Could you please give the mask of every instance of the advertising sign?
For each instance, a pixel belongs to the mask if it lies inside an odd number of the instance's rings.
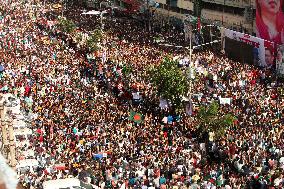
[[[261,67],[266,67],[265,55],[265,51],[264,40],[247,34],[242,33],[227,29],[223,29],[223,32],[222,37],[227,37],[231,39],[245,43],[250,45],[254,47],[254,49],[252,53],[254,53],[254,55],[259,56],[255,58],[255,64],[256,64]],[[225,44],[223,41],[223,47],[225,50]]]
[[[253,49],[251,53],[252,53],[253,57],[253,64],[260,67],[265,68],[275,68],[275,55],[276,53],[274,49],[274,43],[270,41],[269,41],[256,37],[243,33],[238,32],[224,28],[222,28],[221,33],[223,50],[225,50],[225,37],[229,38],[230,39],[238,41],[246,44],[252,46]],[[241,45],[240,48],[242,48]]]
[[[274,42],[276,44],[284,44],[284,19],[283,8],[284,10],[283,2],[284,0],[256,0],[256,29],[255,29],[257,37],[259,37],[265,40]]]

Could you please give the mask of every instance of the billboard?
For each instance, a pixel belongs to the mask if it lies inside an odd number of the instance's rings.
[[[233,49],[236,54],[245,54],[246,58],[243,58],[244,62],[249,63],[251,62],[251,56],[253,60],[254,61],[252,61],[254,65],[264,68],[275,68],[275,46],[273,42],[265,40],[261,38],[252,36],[244,33],[238,32],[224,28],[221,31],[222,43],[224,52],[225,51],[229,49],[230,49],[230,45],[236,44],[237,44],[238,41],[239,47],[240,48],[244,50],[239,50],[240,52],[237,51],[237,49]],[[227,42],[228,41],[236,40],[236,43],[232,42],[231,43],[225,42],[227,38]],[[252,47],[252,50],[249,49],[249,46]],[[237,45],[235,45],[235,47],[233,48],[238,48]],[[227,48],[226,46],[227,43]],[[241,45],[244,44],[246,45]]]
[[[256,30],[256,36],[265,40],[273,42],[276,44],[284,44],[284,16],[283,12],[284,8],[283,3],[284,0],[256,0],[256,27],[255,32]]]
[[[265,43],[263,39],[249,35],[244,33],[238,32],[228,29],[225,28],[221,30],[221,32],[223,47],[224,51],[226,49],[225,44],[226,46],[225,39],[227,38],[252,46],[252,50],[248,53],[252,53],[254,64],[261,67],[266,67],[265,54]]]

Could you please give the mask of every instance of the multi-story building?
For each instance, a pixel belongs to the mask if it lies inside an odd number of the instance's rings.
[[[137,2],[146,4],[150,1],[154,1],[159,4],[158,8],[154,8],[154,16],[160,18],[157,20],[165,20],[173,18],[176,18],[183,21],[186,15],[193,15],[197,17],[200,17],[202,22],[210,24],[215,23],[218,25],[221,25],[231,29],[253,34],[255,26],[255,0],[111,0],[114,4],[130,9],[137,9],[138,5]],[[99,1],[97,0],[86,0],[89,1]]]
[[[201,18],[202,22],[208,23],[216,23],[232,29],[242,31],[249,33],[254,33],[254,28],[255,22],[254,18],[255,12],[255,0],[173,0],[169,1],[165,0],[156,0],[160,5],[156,12],[162,14],[177,17],[181,19],[185,17],[185,14],[191,14]]]

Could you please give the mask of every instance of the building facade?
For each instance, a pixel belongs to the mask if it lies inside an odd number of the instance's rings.
[[[157,9],[156,14],[161,14],[170,16],[174,16],[183,19],[187,13],[201,18],[202,22],[210,24],[214,23],[218,25],[221,25],[231,29],[252,34],[254,33],[255,19],[255,0],[173,0],[169,1],[165,0],[155,0],[161,5]]]
[[[254,34],[255,22],[255,0],[111,0],[114,5],[134,10],[139,9],[137,1],[145,5],[150,2],[154,1],[159,4],[158,8],[152,8],[154,13],[153,16],[159,19],[157,20],[168,20],[174,18],[178,19],[183,21],[186,15],[192,15],[201,18],[202,23],[214,24],[238,31],[243,32],[250,34]],[[89,3],[93,2],[97,2],[97,0],[87,0]]]

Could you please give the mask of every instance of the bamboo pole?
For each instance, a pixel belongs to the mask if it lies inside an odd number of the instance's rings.
[[[8,123],[9,139],[10,143],[9,147],[10,151],[10,163],[11,167],[15,167],[17,163],[16,160],[16,154],[15,143],[14,134],[14,130],[11,118]]]
[[[0,114],[1,118],[0,122],[1,122],[0,128],[1,126],[2,136],[2,141],[4,146],[8,145],[8,143],[7,132],[6,127],[4,123],[4,107],[2,102],[0,105]]]

